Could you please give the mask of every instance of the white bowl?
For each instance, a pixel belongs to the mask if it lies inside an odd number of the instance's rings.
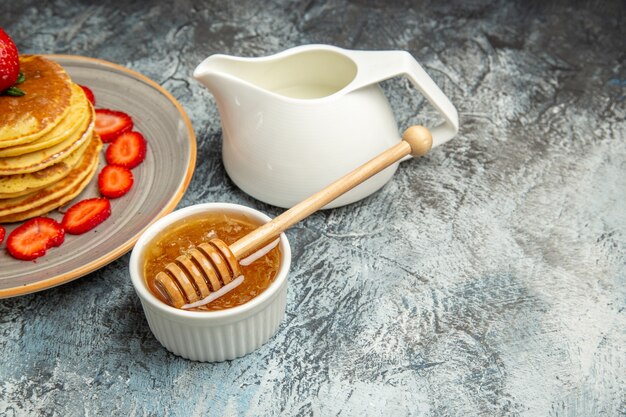
[[[144,254],[146,246],[162,231],[171,224],[187,217],[210,212],[235,213],[244,214],[263,223],[271,219],[257,210],[240,205],[224,203],[206,203],[192,206],[176,211],[164,217],[149,227],[138,240],[132,252],[129,268],[132,282],[136,292],[139,297],[150,328],[157,340],[172,353],[191,360],[213,362],[234,359],[254,351],[275,334],[285,314],[287,287],[287,278],[291,261],[291,250],[285,234],[280,235],[281,264],[275,280],[266,290],[250,301],[240,306],[219,311],[209,312],[188,311],[174,308],[162,302],[151,293],[143,277]]]

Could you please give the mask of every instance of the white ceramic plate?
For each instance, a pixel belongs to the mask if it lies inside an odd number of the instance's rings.
[[[0,298],[26,294],[56,286],[80,277],[101,267],[121,256],[131,249],[141,233],[153,222],[173,210],[182,197],[191,179],[196,159],[196,141],[192,125],[180,104],[168,92],[145,76],[118,65],[101,60],[77,56],[49,55],[48,58],[55,60],[63,66],[75,82],[90,87],[96,98],[96,108],[107,108],[128,113],[134,119],[135,129],[144,135],[148,144],[148,151],[145,161],[133,171],[135,182],[130,192],[119,199],[112,200],[112,214],[110,218],[88,233],[79,236],[67,235],[65,241],[60,247],[49,250],[45,256],[31,262],[15,260],[6,252],[6,240],[0,247]],[[90,184],[73,202],[92,197],[98,196],[97,181],[95,177]],[[63,216],[57,210],[48,215],[58,220]],[[20,223],[5,225],[7,234]],[[104,165],[102,156],[100,166]]]

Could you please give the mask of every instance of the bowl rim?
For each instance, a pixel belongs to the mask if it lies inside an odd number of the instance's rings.
[[[129,263],[129,270],[133,287],[143,303],[147,303],[149,307],[173,318],[197,321],[210,322],[236,318],[243,318],[254,312],[254,310],[268,303],[277,295],[287,278],[291,263],[291,249],[285,233],[280,234],[281,264],[277,276],[267,289],[251,300],[239,306],[217,311],[189,311],[175,308],[164,303],[151,293],[144,280],[141,266],[143,262],[143,251],[148,243],[154,239],[156,235],[170,225],[178,221],[198,214],[219,211],[228,211],[246,214],[258,220],[269,222],[271,218],[258,210],[239,204],[215,202],[196,204],[174,211],[155,222],[144,231],[133,248]]]

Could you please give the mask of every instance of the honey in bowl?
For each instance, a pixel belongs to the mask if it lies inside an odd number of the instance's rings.
[[[169,226],[146,246],[144,269],[144,278],[150,291],[163,302],[167,303],[160,291],[155,286],[155,278],[157,274],[165,269],[166,265],[174,261],[179,255],[187,255],[191,249],[216,237],[222,240],[229,245],[259,227],[261,223],[242,214],[226,213],[206,213],[201,215],[184,219]],[[187,309],[193,311],[216,311],[239,306],[251,300],[266,290],[276,277],[280,266],[280,248],[276,246],[263,256],[248,265],[240,265],[244,279],[241,284],[222,296],[205,305]]]

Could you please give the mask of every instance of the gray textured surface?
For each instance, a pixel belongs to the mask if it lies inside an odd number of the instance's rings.
[[[624,2],[457,2],[444,5],[434,2],[271,2],[207,3],[180,1],[172,5],[117,0],[97,5],[86,2],[0,2],[0,24],[12,35],[24,53],[63,53],[87,55],[114,61],[146,74],[174,93],[189,113],[199,138],[198,169],[181,206],[212,200],[244,203],[276,216],[281,211],[258,203],[237,190],[224,173],[220,159],[220,124],[210,93],[189,79],[194,66],[215,51],[248,56],[264,55],[303,43],[329,43],[355,49],[405,49],[412,52],[458,107],[462,128],[457,139],[423,159],[402,164],[394,179],[376,195],[351,206],[315,214],[288,233],[294,252],[286,319],[275,337],[254,354],[221,365],[188,362],[166,352],[151,335],[126,272],[127,256],[78,281],[37,294],[0,301],[0,415],[426,415],[616,416],[626,414],[626,141],[626,43]],[[433,120],[434,114],[404,81],[394,80],[384,84],[401,126]]]

